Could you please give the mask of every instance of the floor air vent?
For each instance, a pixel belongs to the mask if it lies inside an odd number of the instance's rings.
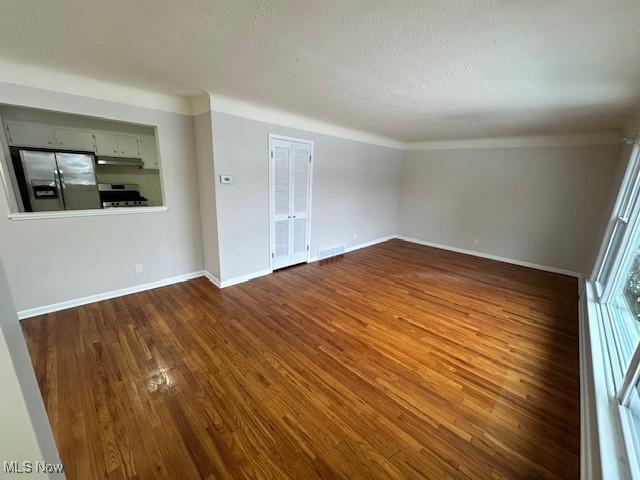
[[[318,249],[318,259],[323,259],[331,257],[345,253],[345,245],[339,245],[330,247]]]

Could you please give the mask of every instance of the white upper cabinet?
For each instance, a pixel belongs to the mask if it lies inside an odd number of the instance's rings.
[[[125,157],[134,157],[140,158],[140,154],[138,138],[137,136],[125,135],[117,135],[117,139],[118,149],[119,155]]]
[[[95,133],[95,139],[96,151],[97,155],[106,156],[118,156],[119,152],[118,148],[118,144],[116,135],[108,133]]]
[[[54,129],[50,126],[18,122],[7,122],[7,129],[8,137],[10,145],[18,146],[35,147],[52,148],[56,148],[56,143]]]
[[[64,128],[55,128],[56,146],[61,149],[87,151],[96,151],[94,136],[91,131],[87,130]]]
[[[96,132],[95,135],[96,151],[97,155],[103,156],[120,157],[140,158],[140,154],[138,137],[133,135],[127,135],[102,132]]]
[[[154,136],[146,135],[141,137],[140,138],[140,144],[141,152],[143,163],[143,168],[148,169],[159,169],[159,163],[157,150],[156,139]]]
[[[6,127],[9,143],[12,146],[95,152],[99,156],[138,158],[146,157],[145,168],[157,169],[159,164],[155,137],[104,131],[94,131],[90,129],[62,127],[34,123],[15,121],[7,121]]]

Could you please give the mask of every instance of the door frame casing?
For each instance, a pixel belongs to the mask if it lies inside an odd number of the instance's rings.
[[[274,259],[271,253],[275,252],[273,225],[273,194],[272,189],[274,172],[273,172],[271,155],[272,149],[272,141],[277,140],[288,141],[306,144],[310,146],[311,158],[309,166],[309,174],[307,211],[307,221],[306,244],[307,246],[305,263],[309,263],[310,256],[312,215],[313,166],[315,162],[314,144],[313,140],[302,139],[278,134],[268,133],[267,155],[268,167],[268,207],[269,229],[269,248],[268,252],[269,262],[269,268],[273,273],[274,269]]]

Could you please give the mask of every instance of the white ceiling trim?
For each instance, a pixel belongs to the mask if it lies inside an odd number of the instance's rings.
[[[167,112],[191,115],[189,97],[174,96],[156,93],[145,90],[74,74],[66,73],[31,65],[20,64],[0,59],[0,81],[25,86],[69,94],[125,104]]]
[[[211,105],[210,94],[204,93],[199,95],[195,95],[188,97],[190,114],[193,116],[195,116],[211,111]]]
[[[615,144],[623,142],[623,135],[621,131],[615,130],[609,130],[601,132],[555,135],[520,136],[443,141],[433,141],[409,143],[405,144],[405,150],[444,150],[467,149],[510,148],[533,147],[562,146],[581,146]]]
[[[398,149],[405,149],[405,144],[399,141],[361,131],[338,126],[333,124],[296,114],[263,106],[216,94],[211,94],[211,107],[213,111],[278,125],[289,127],[356,141],[371,144]]]
[[[188,97],[168,95],[78,75],[66,73],[31,65],[20,64],[0,59],[0,82],[14,84],[74,95],[131,105],[162,111],[187,115],[197,115],[210,110],[250,119],[381,146],[404,150],[426,150],[563,146],[614,144],[622,141],[623,133],[617,129],[585,134],[543,135],[417,142],[407,143],[358,130],[342,127],[331,123],[221,95],[205,93]],[[38,108],[43,106],[36,104],[24,105]]]

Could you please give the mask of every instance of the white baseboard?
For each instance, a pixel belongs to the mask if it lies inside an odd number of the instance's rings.
[[[351,252],[360,249],[372,246],[376,244],[385,242],[394,239],[396,235],[388,235],[371,241],[348,247],[345,248],[345,253]]]
[[[203,274],[207,279],[217,287],[222,289],[228,287],[249,281],[250,280],[270,274],[273,270],[266,270],[255,272],[248,274],[236,277],[230,278],[232,279],[222,281],[215,276],[211,273],[205,270]]]
[[[198,271],[167,278],[153,282],[69,300],[53,304],[22,310],[17,313],[19,320],[100,301],[173,284],[204,276],[218,288],[224,288],[243,283],[256,278],[271,274],[273,270],[267,269],[222,281],[208,271]],[[402,240],[413,243],[494,260],[512,264],[560,274],[572,276],[582,280],[582,274],[571,271],[498,256],[444,245],[415,238],[398,235],[390,235],[367,242],[345,248],[345,254],[396,238]],[[318,257],[311,257],[307,263],[318,261]]]
[[[502,257],[495,255],[450,246],[427,241],[411,237],[408,237],[400,235],[395,235],[395,238],[412,243],[423,245],[455,252],[498,261],[539,270],[575,277],[582,281],[582,274],[578,272],[547,266],[519,260]]]
[[[207,278],[210,282],[214,284],[216,287],[221,288],[221,283],[219,279],[214,275],[212,273],[205,270],[202,275]]]
[[[222,280],[220,283],[220,288],[224,288],[243,283],[256,278],[271,274],[273,272],[271,269],[267,269],[261,271],[249,273],[249,274],[239,276],[226,280]]]
[[[20,320],[83,305],[130,294],[148,290],[186,281],[195,278],[205,275],[203,271],[197,271],[189,273],[175,276],[156,281],[125,288],[110,291],[47,305],[23,310],[16,312]]]
[[[344,253],[348,253],[357,250],[375,245],[376,244],[386,242],[397,237],[394,235],[388,235],[371,241],[351,246],[350,247],[346,247]],[[342,253],[320,259],[316,256],[308,259],[307,263],[311,263],[315,262],[319,260],[325,260],[334,256],[342,255]]]
[[[230,279],[221,281],[208,272],[204,272],[205,277],[209,278],[210,281],[220,288],[224,288],[243,283],[256,278],[271,274],[274,270],[268,269],[240,276],[234,277]],[[351,252],[359,249],[364,248],[380,243],[393,239],[395,235],[391,235],[383,237],[367,242],[351,246],[345,248],[345,253]],[[311,257],[306,263],[310,263],[318,261],[318,257]]]

